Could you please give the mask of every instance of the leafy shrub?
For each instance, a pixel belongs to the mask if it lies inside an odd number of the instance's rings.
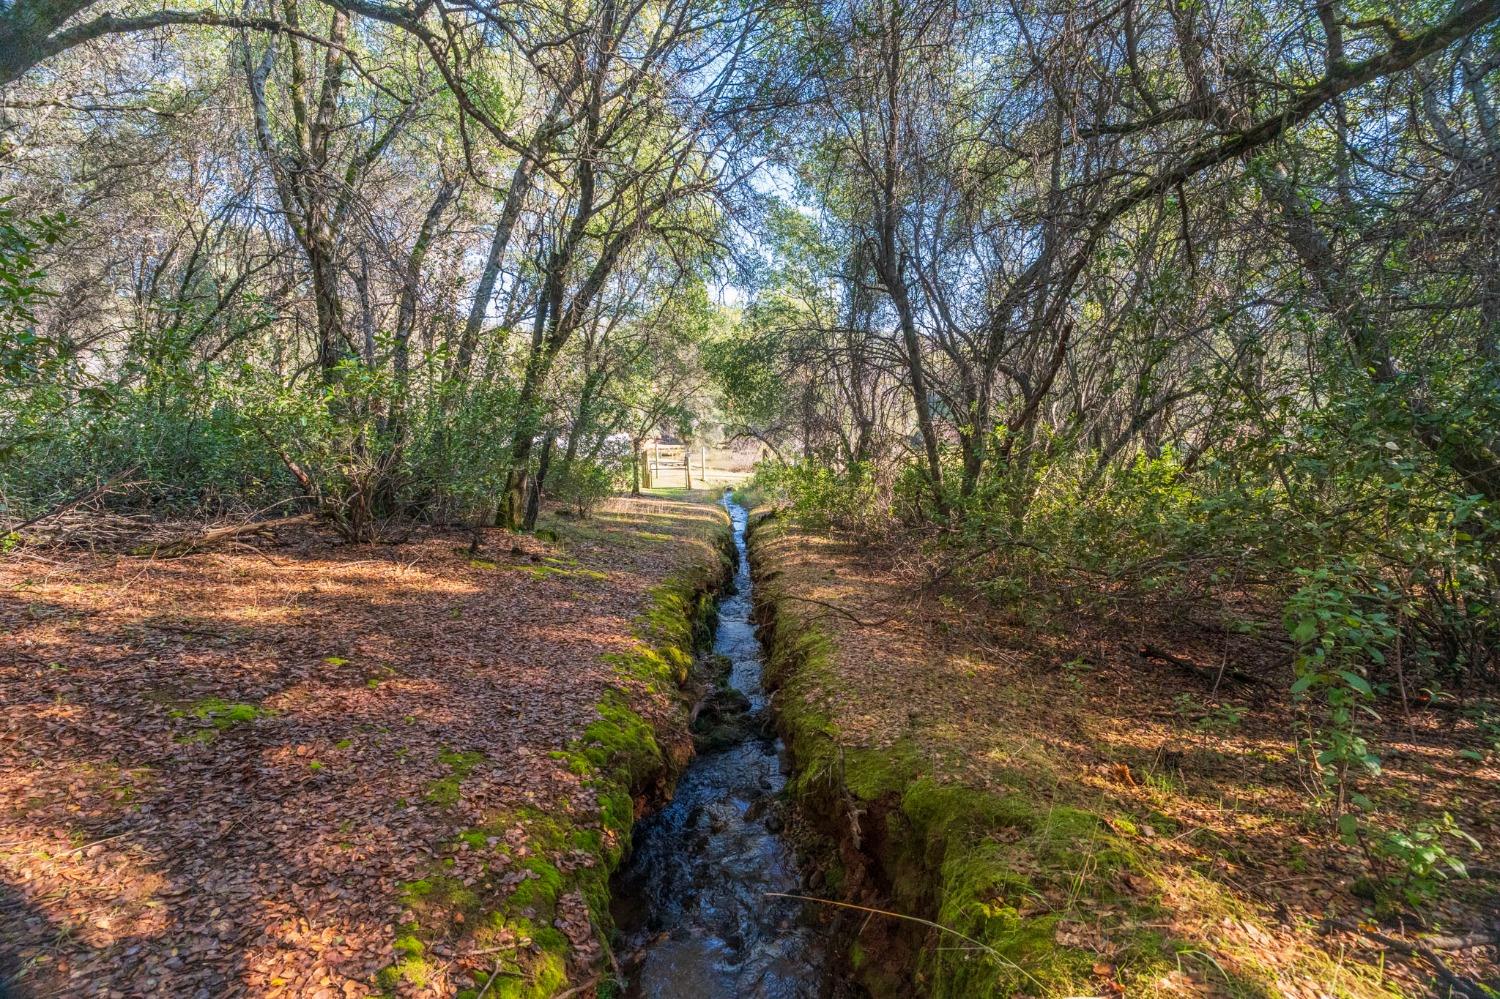
[[[620,480],[623,469],[619,462],[599,459],[575,459],[548,481],[548,491],[565,503],[581,518],[587,518],[604,499],[612,494]]]
[[[510,442],[507,435],[495,429],[512,425],[516,414],[517,393],[509,385],[477,386],[460,392],[459,386],[443,385],[425,397],[421,407],[409,413],[408,435],[402,454],[403,496],[408,513],[422,513],[436,520],[483,519],[503,489]]]
[[[1450,814],[1444,812],[1439,820],[1419,822],[1410,828],[1389,828],[1359,821],[1352,813],[1342,816],[1339,823],[1341,836],[1347,843],[1361,847],[1379,881],[1363,883],[1357,888],[1377,902],[1386,902],[1387,892],[1393,892],[1409,906],[1418,907],[1437,899],[1442,883],[1453,877],[1468,878],[1467,867],[1448,845],[1457,842],[1477,851],[1481,844],[1458,826]]]
[[[1372,706],[1376,693],[1366,674],[1369,663],[1382,663],[1397,634],[1378,596],[1362,596],[1354,584],[1358,571],[1344,562],[1333,566],[1298,572],[1305,582],[1287,602],[1286,621],[1290,635],[1300,648],[1294,662],[1297,677],[1290,692],[1303,703],[1315,705],[1316,714],[1309,712],[1307,730],[1301,742],[1305,762],[1317,779],[1316,793],[1330,795],[1333,816],[1342,816],[1351,791],[1351,781],[1358,775],[1378,776],[1381,762],[1359,730],[1361,719],[1377,717]]]
[[[887,507],[873,465],[859,462],[846,472],[816,461],[805,461],[794,464],[766,464],[758,467],[755,483],[766,498],[788,507],[793,517],[805,526],[865,533],[875,531],[888,520]]]

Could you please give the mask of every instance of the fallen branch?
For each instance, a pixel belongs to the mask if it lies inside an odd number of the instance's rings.
[[[1454,935],[1435,934],[1425,935],[1419,938],[1422,943],[1436,950],[1449,951],[1458,951],[1500,944],[1500,934],[1479,932]]]
[[[1167,652],[1149,644],[1144,644],[1133,649],[1141,658],[1157,660],[1168,663],[1202,678],[1211,680],[1217,683],[1221,676],[1242,684],[1253,685],[1267,685],[1269,681],[1243,671],[1226,667],[1222,670],[1201,666],[1191,661]]]
[[[502,973],[502,968],[503,958],[497,958],[493,967],[492,971],[485,984],[478,994],[477,999],[483,999],[497,980],[499,979]]]
[[[224,541],[275,528],[314,522],[320,517],[315,513],[305,513],[263,521],[256,521],[209,530],[181,538],[156,547],[151,551],[151,558],[173,558],[185,556]]]
[[[862,627],[880,627],[894,620],[895,616],[888,616],[877,621],[865,621],[849,611],[834,604],[810,598],[784,594],[780,598],[814,604],[831,610],[841,615]]]
[[[585,982],[561,992],[557,993],[554,999],[568,999],[598,985],[602,979],[602,975],[596,975]]]
[[[936,922],[922,918],[905,914],[856,904],[809,896],[777,892],[765,892],[764,897],[776,897],[815,903],[899,919],[920,924],[957,937],[975,948],[988,954],[1000,963],[1022,973],[1034,983],[1041,987],[1041,982],[1020,966],[1007,959],[996,949],[976,939]]]
[[[132,474],[140,467],[138,462],[116,473],[102,483],[81,491],[59,502],[44,512],[25,521],[10,529],[9,533],[17,533],[44,520],[67,512],[83,504],[105,495],[124,478]]]
[[[148,622],[144,622],[144,627],[153,630],[163,631],[199,637],[213,638],[227,640],[232,637],[221,632],[208,631],[165,623]]]
[[[87,851],[93,847],[124,838],[135,834],[136,830],[128,830],[128,831],[102,838],[56,855],[56,859],[59,859]]]
[[[1432,948],[1422,941],[1406,941],[1390,937],[1351,921],[1330,919],[1325,922],[1325,932],[1330,928],[1343,930],[1364,936],[1386,948],[1408,956],[1416,957],[1427,963],[1433,970],[1439,981],[1449,989],[1450,994],[1470,999],[1491,999],[1493,994],[1481,984],[1452,972]]]

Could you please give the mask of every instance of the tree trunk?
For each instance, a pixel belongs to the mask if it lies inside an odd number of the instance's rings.
[[[522,528],[528,532],[534,530],[539,515],[540,505],[556,439],[556,429],[549,429],[544,441],[538,461],[538,469],[529,486]]]
[[[1353,355],[1375,385],[1391,390],[1391,395],[1417,440],[1464,481],[1466,487],[1494,502],[1500,500],[1500,456],[1493,445],[1449,424],[1441,413],[1435,413],[1415,395],[1390,350],[1388,341],[1377,320],[1338,264],[1332,246],[1309,209],[1283,172],[1278,169],[1273,176],[1260,182],[1287,224],[1287,238],[1318,290]]]

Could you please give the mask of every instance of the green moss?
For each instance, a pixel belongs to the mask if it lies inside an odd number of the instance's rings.
[[[485,849],[489,844],[490,835],[484,830],[476,829],[462,831],[457,838],[457,842],[463,843],[475,850]]]
[[[214,727],[222,730],[254,721],[271,713],[270,711],[253,704],[227,702],[219,698],[207,698],[171,712],[171,716],[179,718],[190,716],[211,723]]]
[[[434,874],[426,878],[406,883],[402,888],[401,897],[404,904],[414,909],[438,909],[455,912],[471,911],[477,906],[479,899],[475,891],[460,880],[440,874]]]
[[[550,917],[555,910],[558,899],[564,888],[565,881],[561,871],[554,865],[539,858],[532,858],[521,866],[530,876],[513,891],[509,900],[512,907],[523,912],[530,911],[533,916]]]
[[[512,564],[504,566],[506,569],[523,573],[538,581],[554,577],[583,579],[593,581],[606,581],[610,578],[607,573],[592,569],[577,567],[577,562],[565,563],[555,559],[548,559],[544,564]]]
[[[432,970],[425,957],[425,946],[421,940],[408,932],[397,937],[394,946],[396,958],[392,965],[380,971],[377,976],[377,985],[385,992],[390,993],[399,988],[402,983],[408,983],[419,988],[425,986]]]
[[[484,759],[483,753],[474,752],[457,752],[450,750],[439,751],[438,760],[451,770],[448,775],[433,782],[428,788],[424,796],[430,802],[445,807],[452,807],[458,803],[461,793],[461,784]]]
[[[274,712],[250,703],[227,702],[219,698],[208,698],[171,710],[170,716],[178,719],[191,717],[208,723],[209,727],[203,728],[181,737],[180,742],[213,742],[221,732],[238,726],[248,724]]]

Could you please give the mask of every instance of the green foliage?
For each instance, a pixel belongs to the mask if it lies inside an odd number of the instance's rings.
[[[1225,630],[1274,634],[1273,608],[1296,648],[1291,692],[1299,708],[1299,741],[1306,788],[1335,832],[1352,821],[1368,825],[1366,858],[1383,883],[1405,883],[1402,837],[1431,849],[1432,838],[1376,829],[1382,788],[1380,752],[1371,735],[1382,698],[1411,698],[1421,690],[1473,686],[1495,676],[1497,640],[1496,512],[1491,503],[1467,491],[1440,456],[1418,445],[1390,409],[1388,393],[1351,385],[1318,408],[1257,413],[1256,430],[1222,452],[1210,450],[1188,462],[1170,446],[1103,470],[1069,440],[1052,439],[1023,462],[996,463],[965,497],[952,488],[946,517],[921,496],[926,483],[910,465],[894,491],[911,519],[943,523],[926,541],[930,572],[988,595],[1023,619],[1051,626],[1082,606],[1108,616],[1143,614],[1157,607],[1216,616]],[[1213,731],[1233,729],[1241,717],[1232,707],[1209,711],[1195,704],[1178,706],[1186,724]],[[1402,897],[1431,898],[1420,873]],[[838,483],[839,472],[820,468],[811,483]],[[1446,848],[1460,850],[1464,842],[1449,835]],[[1482,761],[1486,752],[1474,748],[1467,758]]]
[[[766,463],[757,468],[755,487],[763,499],[785,505],[800,523],[813,528],[831,528],[856,532],[869,532],[886,522],[885,504],[881,501],[881,491],[872,463],[857,463],[845,471],[823,462],[804,461],[794,464]]]
[[[369,539],[380,520],[395,516],[461,517],[489,506],[504,479],[506,440],[494,430],[514,415],[513,389],[442,387],[415,407],[384,372],[348,359],[326,385],[287,384],[253,364],[202,364],[192,360],[187,345],[163,342],[153,361],[133,369],[130,382],[82,397],[80,405],[67,405],[67,392],[56,386],[23,399],[13,415],[18,434],[3,441],[11,459],[0,466],[0,490],[20,511],[33,510],[129,467],[138,486],[131,498],[160,510],[190,513],[263,509],[303,499],[315,500],[350,537]],[[293,474],[293,468],[307,477],[306,485]]]
[[[10,198],[0,197],[0,384],[33,388],[35,380],[50,366],[63,361],[59,345],[40,336],[36,331],[34,307],[50,294],[45,289],[45,272],[40,265],[42,253],[64,236],[72,224],[64,213],[45,215],[36,219],[21,219],[8,205]]]
[[[623,477],[624,471],[623,462],[608,461],[595,459],[575,459],[548,482],[548,491],[569,506],[579,518],[587,518],[601,502],[612,494]]]
[[[1376,823],[1361,821],[1349,814],[1342,816],[1339,824],[1340,834],[1347,843],[1361,846],[1380,882],[1366,884],[1367,892],[1377,904],[1384,902],[1386,892],[1393,892],[1406,904],[1415,908],[1430,903],[1439,897],[1442,884],[1452,877],[1468,878],[1467,867],[1450,848],[1451,843],[1475,850],[1480,849],[1480,843],[1457,825],[1450,814],[1444,812],[1439,820],[1418,822],[1410,828],[1384,827]]]
[[[1479,748],[1461,750],[1460,757],[1475,763],[1482,763],[1489,759],[1500,755],[1500,710],[1493,703],[1481,702],[1470,707],[1467,712],[1477,731]]]
[[[1297,677],[1290,690],[1294,697],[1315,704],[1322,718],[1313,720],[1302,743],[1304,758],[1324,790],[1333,795],[1333,815],[1342,815],[1353,779],[1360,774],[1374,776],[1380,773],[1380,761],[1358,729],[1362,717],[1376,718],[1371,706],[1377,693],[1366,676],[1368,664],[1385,662],[1385,655],[1395,641],[1396,631],[1377,596],[1360,600],[1354,585],[1356,575],[1348,565],[1339,565],[1298,572],[1304,583],[1289,599],[1285,608],[1288,630],[1299,651],[1294,661]]]
[[[417,406],[408,406],[408,438],[401,452],[401,506],[412,512],[426,512],[436,518],[464,517],[489,507],[504,486],[507,450],[511,441],[497,429],[512,425],[518,416],[516,387],[507,383],[466,387],[455,383],[442,383]]]

